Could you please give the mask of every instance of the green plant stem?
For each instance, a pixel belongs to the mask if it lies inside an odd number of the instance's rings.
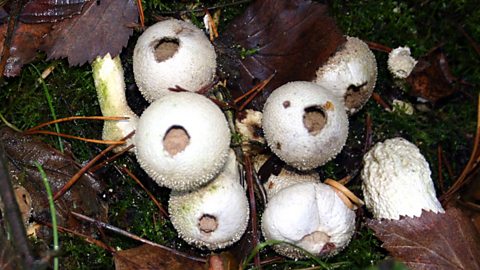
[[[52,98],[49,92],[49,90],[42,77],[42,75],[38,69],[33,65],[31,65],[36,72],[39,77],[38,79],[40,80],[43,89],[47,100],[48,105],[52,115],[53,120],[57,120],[57,118],[54,107],[53,106]],[[58,137],[59,144],[59,148],[62,153],[64,153],[64,147],[62,139]],[[60,130],[58,123],[55,124],[55,129],[57,133],[61,133]]]
[[[40,163],[36,162],[35,163],[41,175],[48,197],[49,206],[51,214],[51,221],[53,233],[53,250],[54,250],[56,254],[59,250],[58,231],[56,215],[56,212],[54,204],[53,195],[50,186],[48,182],[47,176]],[[58,270],[59,264],[58,258],[55,254],[54,261],[54,265],[53,269]]]

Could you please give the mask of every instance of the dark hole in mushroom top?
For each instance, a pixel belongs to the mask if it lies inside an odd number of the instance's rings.
[[[181,126],[175,126],[177,125],[170,127],[167,131],[163,139],[163,145],[165,150],[172,156],[173,156],[181,152],[188,146],[190,139],[190,137],[187,131]]]
[[[179,44],[179,40],[175,38],[170,38],[166,37],[161,39],[155,44],[154,49],[154,55],[157,62],[161,62],[166,60],[172,57],[178,50]]]
[[[366,86],[368,82],[358,85],[350,85],[347,89],[346,93],[345,94],[345,105],[348,109],[357,108],[361,106],[365,100],[366,99],[367,99],[369,94]]]
[[[322,107],[317,105],[318,106],[314,106],[308,107],[304,109],[303,122],[305,128],[306,128],[310,135],[314,136],[318,134],[323,128],[326,125],[327,121],[327,117]]]
[[[287,101],[284,101],[282,105],[283,105],[284,108],[286,108],[290,107],[291,104],[290,101],[286,100]]]
[[[215,231],[217,229],[218,225],[217,218],[211,215],[205,214],[199,219],[199,223],[198,225],[201,232],[204,233],[208,234]]]

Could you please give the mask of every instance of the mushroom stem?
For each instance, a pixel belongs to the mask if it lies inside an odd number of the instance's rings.
[[[126,120],[114,121],[105,121],[102,138],[105,140],[118,140],[124,137],[135,129],[138,118],[128,105],[125,93],[125,85],[122,65],[119,56],[112,59],[109,53],[103,57],[98,57],[92,64],[93,76],[101,111],[104,116],[124,116],[130,118]],[[131,138],[125,145],[115,148],[115,152],[121,151],[124,148],[131,144]]]

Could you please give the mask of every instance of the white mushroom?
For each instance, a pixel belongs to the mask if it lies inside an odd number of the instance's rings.
[[[277,156],[288,164],[300,170],[308,170],[322,165],[337,155],[345,144],[348,134],[348,121],[345,109],[340,100],[322,87],[312,82],[290,82],[276,89],[268,98],[264,106],[262,124],[266,141],[271,149]]]
[[[247,228],[249,216],[249,207],[244,188],[239,183],[239,173],[235,158],[235,154],[231,151],[226,165],[222,173],[215,179],[207,185],[199,189],[192,192],[186,192],[172,191],[169,202],[169,211],[172,224],[178,232],[180,237],[189,243],[201,248],[205,247],[212,250],[223,248],[230,245],[239,240]]]
[[[133,131],[136,128],[138,117],[129,107],[126,99],[124,76],[123,70],[119,56],[112,59],[109,53],[103,57],[98,57],[92,64],[93,76],[101,111],[104,116],[119,116],[130,117],[126,120],[114,121],[105,121],[102,136],[103,140],[119,140],[123,138]],[[120,151],[130,144],[132,144],[132,139],[129,139],[126,144],[115,148],[114,151]]]
[[[389,71],[391,72],[394,77],[400,79],[404,79],[408,77],[415,66],[417,62],[411,55],[410,48],[406,47],[399,47],[394,49],[389,53],[387,62]]]
[[[270,199],[262,217],[262,230],[264,235],[267,240],[278,240],[287,242],[299,247],[317,256],[330,256],[336,254],[348,244],[354,232],[355,222],[355,214],[353,210],[349,209],[339,197],[332,187],[319,183],[299,183],[286,188],[280,191]],[[273,247],[278,253],[291,258],[303,258],[307,255],[300,250],[290,245],[284,244],[280,244]]]
[[[374,54],[371,51],[366,43],[359,39],[354,37],[347,37],[347,40],[343,47],[328,59],[327,63],[322,66],[317,70],[315,82],[318,84],[331,91],[337,96],[342,99],[348,112],[352,114],[356,112],[367,102],[371,95],[375,86],[377,77],[377,66]]]
[[[317,172],[313,171],[301,172],[297,172],[291,169],[283,168],[278,175],[271,175],[265,183],[263,184],[268,198],[271,198],[281,190],[286,188],[295,184],[308,182],[313,183],[320,183],[320,178]]]
[[[431,174],[428,163],[415,145],[408,141],[402,138],[393,138],[377,144],[365,155],[363,160],[364,164],[361,174],[363,181],[362,187],[367,208],[371,211],[376,219],[398,219],[402,216],[417,217],[421,215],[422,209],[441,213],[445,212],[436,197],[433,183],[430,174]]]
[[[151,102],[170,92],[168,89],[178,86],[189,91],[197,91],[212,82],[216,71],[216,55],[213,46],[203,32],[191,23],[174,19],[169,19],[157,23],[146,30],[138,39],[134,50],[133,61],[133,67],[135,79],[140,91],[147,100]]]
[[[212,179],[220,172],[226,161],[229,149],[230,133],[226,119],[221,110],[209,99],[199,94],[188,92],[168,94],[152,103],[144,112],[140,118],[135,136],[136,156],[141,166],[159,185],[178,190],[189,190],[199,187]]]

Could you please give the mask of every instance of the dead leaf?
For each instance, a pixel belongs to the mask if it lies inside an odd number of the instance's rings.
[[[203,270],[207,269],[205,263],[200,262],[174,254],[158,247],[157,247],[146,244],[135,248],[120,251],[114,254],[115,270],[128,270],[132,269],[141,270],[182,270],[186,269],[193,270]]]
[[[137,7],[134,0],[102,0],[100,1],[90,1],[85,7],[82,15],[67,19],[55,24],[54,29],[46,38],[40,49],[46,52],[49,60],[66,57],[71,66],[84,64],[86,62],[92,62],[97,56],[109,53],[114,57],[119,54],[123,47],[126,46],[129,38],[133,33],[133,29],[127,26],[136,23],[138,15]]]
[[[374,230],[375,234],[383,243],[383,247],[387,249],[394,257],[402,261],[412,269],[480,269],[480,235],[471,221],[462,211],[456,208],[448,208],[444,214],[437,214],[430,212],[423,211],[421,217],[417,218],[404,217],[399,220],[372,220],[368,222],[368,226]]]
[[[52,24],[48,23],[34,24],[25,24],[20,22],[17,26],[10,44],[10,55],[5,66],[4,75],[7,77],[19,76],[22,66],[34,60],[37,54],[37,50],[41,43],[43,38],[51,29]],[[6,36],[7,28],[7,23],[0,25],[0,52],[5,53],[4,42],[4,37]]]
[[[217,45],[220,69],[229,79],[229,86],[233,91],[234,97],[238,97],[260,82],[275,74],[273,78],[263,91],[253,101],[251,106],[257,110],[261,110],[266,99],[273,90],[289,81],[308,80],[314,79],[315,71],[346,41],[341,32],[335,24],[333,19],[327,15],[327,9],[326,5],[303,0],[288,1],[284,0],[265,0],[255,2],[249,6],[243,14],[232,21],[218,41]]]
[[[42,166],[47,175],[53,193],[63,186],[80,168],[71,156],[65,155],[46,144],[35,139],[31,136],[27,136],[7,128],[0,128],[0,144],[3,144],[8,162],[9,173],[14,185],[23,187],[30,196],[32,211],[32,216],[43,221],[50,222],[50,212],[48,204],[47,196],[41,176],[34,162],[39,162]],[[90,234],[92,229],[87,226],[83,227],[77,220],[70,215],[70,211],[77,211],[93,217],[99,220],[106,221],[107,217],[107,205],[97,196],[103,191],[103,185],[91,175],[86,174],[62,197],[56,201],[57,218],[59,226],[67,227],[82,233]],[[40,238],[47,239],[50,237],[51,230],[42,227],[36,233]]]
[[[27,2],[24,6],[22,10],[19,18],[21,22],[28,23],[34,23],[55,22],[63,19],[68,18],[81,13],[83,7],[87,2],[92,0],[77,0],[73,1],[69,0],[32,0]]]
[[[423,98],[433,103],[454,93],[458,90],[454,85],[456,79],[452,74],[448,65],[448,62],[445,55],[440,47],[436,47],[423,57],[419,59],[412,72],[406,79],[411,87],[411,91],[410,94],[414,96]]]

